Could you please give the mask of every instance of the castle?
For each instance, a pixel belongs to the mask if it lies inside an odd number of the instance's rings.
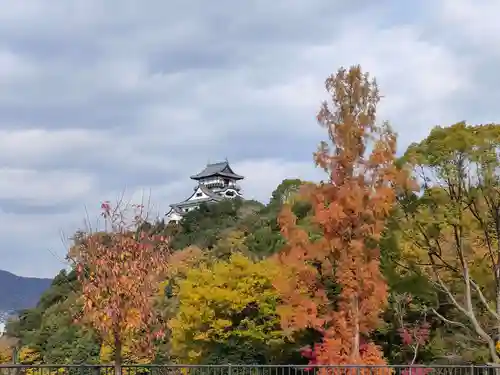
[[[199,207],[200,203],[208,203],[220,201],[224,199],[242,197],[241,188],[237,182],[244,179],[244,177],[235,173],[231,168],[227,160],[225,161],[212,164],[208,164],[204,170],[190,178],[197,181],[198,185],[194,187],[194,191],[192,195],[184,201],[170,205],[171,209],[166,215],[166,222],[176,222],[180,221],[183,215],[188,212]]]

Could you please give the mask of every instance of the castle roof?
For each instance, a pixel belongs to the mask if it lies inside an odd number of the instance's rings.
[[[223,197],[213,192],[202,184],[199,184],[195,189],[194,193],[188,198],[183,201],[176,203],[170,205],[171,208],[175,209],[179,207],[194,205],[197,205],[204,202],[221,201]],[[208,197],[192,200],[198,189]]]
[[[220,162],[212,164],[208,164],[204,170],[197,174],[190,177],[192,180],[197,180],[209,177],[216,176],[226,177],[231,179],[238,180],[244,179],[244,177],[235,173],[230,167],[228,161],[223,161],[225,162]]]

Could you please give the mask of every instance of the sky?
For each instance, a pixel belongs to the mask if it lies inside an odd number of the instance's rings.
[[[500,0],[369,1],[305,0],[242,1],[170,0],[0,0],[0,268],[25,276],[52,277],[65,266],[64,257],[71,233],[97,218],[100,202],[124,195],[132,200],[150,197],[152,212],[160,215],[168,211],[168,205],[189,197],[195,184],[188,177],[202,170],[207,163],[228,159],[236,173],[246,176],[243,185],[245,197],[267,202],[273,189],[285,178],[321,179],[324,174],[313,166],[312,155],[319,141],[328,137],[314,119],[322,100],[328,99],[323,81],[340,67],[357,64],[377,78],[383,96],[378,119],[388,120],[399,134],[399,150],[425,137],[431,127],[465,120],[472,123],[500,121],[500,27],[496,15],[500,13]]]

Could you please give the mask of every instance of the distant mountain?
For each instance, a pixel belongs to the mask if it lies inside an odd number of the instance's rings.
[[[52,279],[24,277],[18,276],[6,271],[0,270],[0,312],[7,313],[29,308],[35,307],[40,297],[44,291],[48,289],[52,282]]]

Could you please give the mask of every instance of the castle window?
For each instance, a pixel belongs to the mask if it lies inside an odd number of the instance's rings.
[[[202,195],[201,191],[200,193],[199,191],[197,194],[196,192],[196,197],[201,197]]]
[[[225,195],[230,197],[234,196],[234,192],[230,191],[227,191],[225,194]]]

